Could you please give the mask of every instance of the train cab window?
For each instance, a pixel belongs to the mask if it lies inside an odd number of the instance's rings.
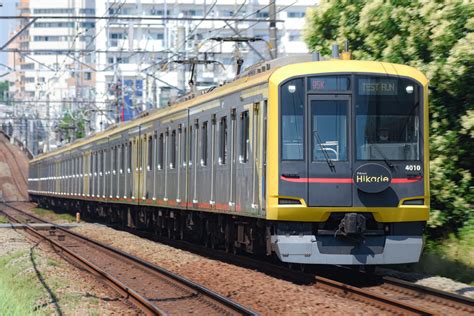
[[[170,153],[169,157],[170,161],[169,165],[170,169],[174,169],[176,165],[176,130],[173,130],[171,134],[170,149]]]
[[[162,132],[159,136],[157,149],[158,153],[157,155],[158,159],[158,163],[157,166],[158,170],[162,170],[163,169],[164,157],[164,137]]]
[[[420,155],[422,126],[421,121],[421,89],[417,83],[409,79],[393,77],[363,76],[358,76],[356,80],[355,117],[355,130],[356,160],[394,160],[404,161],[420,160]]]
[[[227,152],[228,134],[227,121],[227,117],[225,116],[220,119],[219,128],[219,155],[218,160],[219,164],[223,165],[226,164],[227,158]]]
[[[241,113],[240,120],[240,132],[241,130],[240,137],[241,135],[240,144],[240,149],[239,160],[241,163],[245,163],[248,161],[249,149],[250,142],[249,141],[249,113],[250,112],[246,111]]]
[[[305,94],[304,87],[304,83],[303,79],[293,79],[281,86],[281,156],[282,160],[304,160],[304,133],[305,129],[304,122],[304,98]]]
[[[207,166],[208,146],[208,122],[206,121],[207,122],[203,122],[202,126],[201,139],[201,161],[200,159],[201,166]]]
[[[312,129],[312,161],[322,161],[329,159],[336,161],[343,161],[347,160],[347,148],[348,100],[319,100],[315,101],[311,101]]]
[[[153,137],[151,136],[149,136],[148,141],[148,149],[147,166],[147,170],[149,170],[149,171],[153,169]]]

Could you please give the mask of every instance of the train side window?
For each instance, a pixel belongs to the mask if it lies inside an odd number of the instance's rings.
[[[227,120],[227,116],[225,116],[221,118],[219,125],[219,155],[218,160],[219,164],[223,165],[226,164],[227,158],[227,149],[228,137]]]
[[[192,164],[193,156],[192,156],[194,151],[193,150],[193,130],[192,126],[189,126],[189,157],[188,155],[189,166],[193,165]]]
[[[132,144],[131,140],[128,144],[128,153],[127,162],[128,164],[127,168],[127,172],[130,173],[132,169]]]
[[[169,165],[170,169],[174,169],[176,165],[176,130],[173,130],[171,134],[170,150],[170,154],[169,159],[170,157],[170,163]]]
[[[98,173],[99,164],[98,162],[99,152],[95,152],[95,168],[94,175],[96,175],[97,177]]]
[[[208,122],[206,121],[207,122],[203,122],[202,126],[201,139],[201,161],[200,159],[201,166],[207,166],[207,160],[208,152],[207,154],[208,148]]]
[[[160,171],[161,170],[163,169],[164,153],[164,136],[162,132],[159,136],[158,145],[158,149],[157,147],[158,153],[158,162],[157,167]]]
[[[118,146],[115,146],[114,149],[114,161],[113,165],[114,167],[113,166],[114,174],[118,168]]]
[[[102,150],[100,151],[99,152],[99,174],[101,177],[104,171],[104,151]]]
[[[149,170],[149,171],[153,169],[153,137],[150,135],[148,139],[148,155],[147,170]]]
[[[242,163],[246,163],[248,161],[249,151],[249,143],[250,145],[249,138],[249,111],[244,111],[246,112],[242,112],[240,117],[241,119],[240,126],[241,130],[240,149],[239,161]]]
[[[120,173],[122,174],[124,172],[125,166],[125,145],[123,144],[119,147],[121,147],[120,156]]]
[[[186,147],[187,141],[187,129],[188,128],[184,127],[182,135],[181,146],[182,153],[181,156],[181,162],[183,167],[187,166],[186,165],[186,151],[187,145]]]
[[[151,164],[153,165],[157,164],[158,154],[157,155],[158,141],[157,132],[154,132],[153,139],[153,151],[152,155],[153,155]]]

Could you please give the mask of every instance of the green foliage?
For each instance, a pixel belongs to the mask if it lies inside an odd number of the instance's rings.
[[[474,6],[471,1],[453,0],[426,1],[340,0],[322,0],[320,5],[308,13],[305,37],[309,47],[324,54],[329,54],[331,45],[338,40],[340,45],[345,39],[349,39],[351,52],[356,59],[379,60],[409,65],[417,68],[426,74],[430,81],[430,127],[432,215],[429,224],[432,229],[431,233],[437,235],[456,230],[473,217],[474,193],[472,177],[474,170],[474,72]]]
[[[0,215],[0,224],[9,223],[9,221],[7,217],[2,215]]]
[[[48,304],[42,304],[48,301],[48,296],[38,280],[36,275],[31,266],[31,259],[27,251],[20,251],[0,258],[0,311],[2,311],[2,315],[47,315],[51,313]]]
[[[57,213],[53,211],[45,209],[39,208],[35,208],[31,210],[36,214],[34,215],[36,215],[47,220],[52,221],[67,222],[72,223],[70,222],[75,222],[76,218],[72,215],[67,213]]]
[[[58,126],[58,131],[61,136],[61,140],[67,140],[70,142],[76,139],[85,137],[85,126],[86,122],[82,114],[76,111],[72,116],[70,112],[66,112],[63,117]]]
[[[7,102],[8,100],[6,94],[9,90],[9,82],[7,81],[3,81],[1,82],[0,83],[0,102]]]

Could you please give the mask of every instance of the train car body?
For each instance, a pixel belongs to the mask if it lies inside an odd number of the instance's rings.
[[[429,213],[427,78],[417,70],[407,66],[378,62],[343,60],[313,61],[303,58],[304,62],[287,59],[256,67],[232,82],[197,96],[191,96],[174,105],[151,113],[38,157],[30,162],[29,191],[31,198],[44,206],[81,207],[90,216],[140,229],[148,229],[176,238],[189,238],[215,246],[277,256],[284,262],[312,264],[392,264],[418,261],[423,245],[422,234]]]

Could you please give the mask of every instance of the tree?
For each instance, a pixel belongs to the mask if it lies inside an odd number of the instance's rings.
[[[329,55],[331,43],[349,39],[351,52],[356,59],[377,60],[405,64],[418,68],[427,75],[430,81],[430,128],[432,213],[429,223],[434,234],[456,229],[473,217],[474,193],[472,175],[474,171],[474,60],[474,6],[471,1],[453,0],[424,1],[418,0],[394,0],[390,1],[376,0],[322,0],[320,5],[309,11],[305,36],[309,48]]]
[[[9,90],[9,85],[10,85],[8,81],[2,81],[4,82],[0,82],[0,102],[8,103],[8,99],[7,95]]]
[[[77,110],[72,116],[70,112],[65,113],[63,117],[59,123],[57,129],[61,141],[67,140],[69,142],[79,138],[83,138],[85,135],[85,125],[86,123],[83,115]],[[73,117],[78,117],[76,119]]]

